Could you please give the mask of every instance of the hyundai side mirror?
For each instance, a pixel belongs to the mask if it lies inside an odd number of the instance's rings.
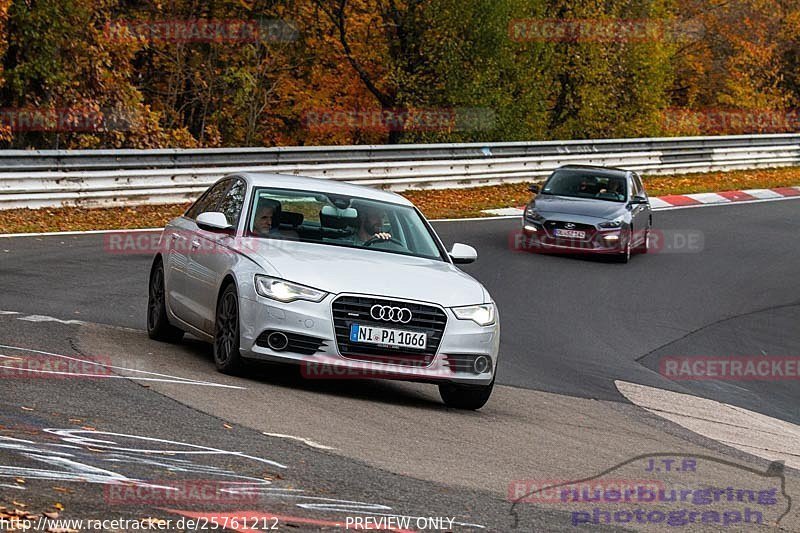
[[[535,184],[533,184],[529,186],[529,191],[534,194],[538,194],[540,192],[540,188],[539,185]]]

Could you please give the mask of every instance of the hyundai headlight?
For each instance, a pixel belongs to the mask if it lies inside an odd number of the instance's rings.
[[[545,217],[544,217],[534,208],[527,207],[525,211],[525,217],[536,222],[541,222],[545,221]]]
[[[611,221],[606,221],[599,224],[600,228],[617,228],[621,227],[623,223],[623,218],[619,218]]]
[[[456,317],[461,320],[471,320],[481,326],[487,326],[493,324],[495,321],[495,308],[494,304],[491,303],[487,304],[476,305],[452,308],[453,311]]]
[[[282,279],[267,276],[257,275],[255,278],[255,287],[258,294],[265,297],[287,303],[298,300],[305,300],[313,302],[320,302],[327,296],[326,292],[316,289],[287,281]]]

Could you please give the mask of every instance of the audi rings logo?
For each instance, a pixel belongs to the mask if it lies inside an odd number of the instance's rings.
[[[406,308],[393,307],[389,306],[373,305],[370,311],[371,317],[376,320],[386,321],[398,323],[407,324],[412,320],[412,314],[410,310]]]

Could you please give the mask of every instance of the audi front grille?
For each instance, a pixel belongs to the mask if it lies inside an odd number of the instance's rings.
[[[447,321],[447,317],[443,310],[435,306],[367,297],[341,296],[332,303],[333,319],[339,353],[346,358],[364,361],[417,366],[427,366],[431,364],[437,353]],[[350,342],[350,330],[352,324],[397,329],[406,331],[423,332],[427,334],[427,344],[425,349],[394,348]],[[372,309],[375,305],[387,309],[406,309],[411,312],[411,319],[406,322],[406,313],[400,315],[396,310],[394,314],[384,313],[387,320],[377,320],[373,318]],[[376,311],[375,316],[382,315]]]

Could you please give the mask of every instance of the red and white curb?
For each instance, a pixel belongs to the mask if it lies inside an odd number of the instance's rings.
[[[701,193],[681,195],[671,195],[660,197],[651,197],[650,202],[653,210],[663,210],[738,203],[745,203],[783,200],[793,198],[800,198],[800,186],[766,189],[755,189],[735,191],[727,191],[716,193]],[[486,210],[482,212],[498,216],[521,216],[525,207],[509,208]]]

